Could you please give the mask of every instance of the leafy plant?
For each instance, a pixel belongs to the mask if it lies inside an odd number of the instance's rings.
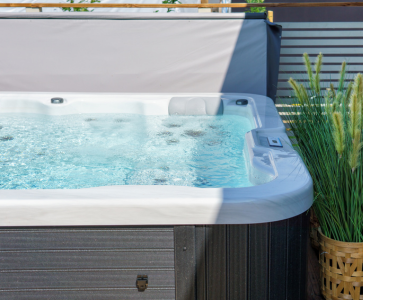
[[[183,4],[178,0],[165,0],[161,2],[164,4]],[[175,8],[168,8],[167,11],[167,13],[172,12],[173,12]]]
[[[263,13],[267,10],[266,9],[265,7],[250,7],[250,8],[245,11],[245,12],[250,13]],[[246,0],[247,3],[264,3],[264,0]]]
[[[67,11],[72,12],[70,11],[77,12],[92,12],[93,10],[94,9],[90,10],[88,8],[84,7],[75,8],[69,7],[63,7],[62,9],[63,11]],[[77,3],[82,4],[80,3],[99,3],[102,1],[98,0],[88,0],[90,1],[86,0],[81,0]],[[67,3],[75,3],[75,0],[67,0]]]
[[[352,82],[346,86],[346,63],[343,62],[336,87],[332,82],[326,90],[321,89],[320,74],[323,56],[319,53],[313,69],[308,54],[304,53],[304,60],[308,78],[305,84],[299,83],[290,77],[289,82],[294,91],[295,99],[290,105],[285,106],[287,114],[286,118],[294,137],[298,144],[296,148],[303,159],[313,179],[314,184],[315,200],[313,206],[321,226],[322,233],[328,237],[339,241],[350,242],[363,242],[363,236],[363,97],[363,74],[357,74]]]

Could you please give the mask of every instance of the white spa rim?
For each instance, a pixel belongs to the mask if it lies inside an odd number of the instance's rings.
[[[78,189],[0,190],[0,226],[45,226],[122,225],[244,224],[271,222],[291,218],[304,212],[312,205],[313,199],[312,179],[299,155],[292,147],[281,119],[272,100],[264,96],[249,94],[190,93],[180,94],[139,94],[51,93],[25,93],[4,92],[0,94],[0,113],[37,113],[53,115],[88,113],[131,113],[149,115],[167,115],[171,98],[176,97],[215,99],[223,102],[223,114],[235,114],[247,117],[253,124],[254,129],[246,134],[245,150],[249,175],[252,182],[259,185],[241,188],[205,188],[157,185],[148,186],[132,185],[109,186]],[[266,137],[280,137],[283,148],[270,147]],[[62,97],[66,101],[62,104],[51,104],[50,99],[54,97]],[[247,99],[250,103],[244,106],[236,105],[236,99]],[[263,174],[275,177],[270,182],[262,182]]]

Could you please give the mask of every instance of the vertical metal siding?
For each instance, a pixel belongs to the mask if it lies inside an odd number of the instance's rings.
[[[332,81],[336,85],[342,62],[346,60],[348,73],[346,81],[351,81],[356,73],[363,72],[363,22],[280,22],[283,28],[281,53],[277,97],[276,101],[279,111],[281,104],[291,102],[292,91],[287,81],[291,77],[301,82],[307,82],[307,75],[303,63],[302,55],[306,51],[310,56],[313,63],[316,57],[321,51],[324,56],[321,77],[321,84],[323,88],[327,88]]]

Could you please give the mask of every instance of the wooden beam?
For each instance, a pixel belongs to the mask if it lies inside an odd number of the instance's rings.
[[[362,7],[364,2],[306,2],[302,3],[296,2],[298,3],[219,3],[183,4],[143,4],[121,3],[0,3],[0,7],[27,7],[31,8],[54,7],[62,7],[79,8],[83,7],[90,8],[180,8],[218,8],[227,7],[236,8],[259,7]]]

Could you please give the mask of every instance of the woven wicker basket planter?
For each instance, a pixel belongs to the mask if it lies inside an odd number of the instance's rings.
[[[319,261],[320,265],[320,280],[321,292],[326,300],[347,299],[356,300],[363,299],[363,243],[352,243],[336,241],[325,236],[318,230],[320,249]]]

